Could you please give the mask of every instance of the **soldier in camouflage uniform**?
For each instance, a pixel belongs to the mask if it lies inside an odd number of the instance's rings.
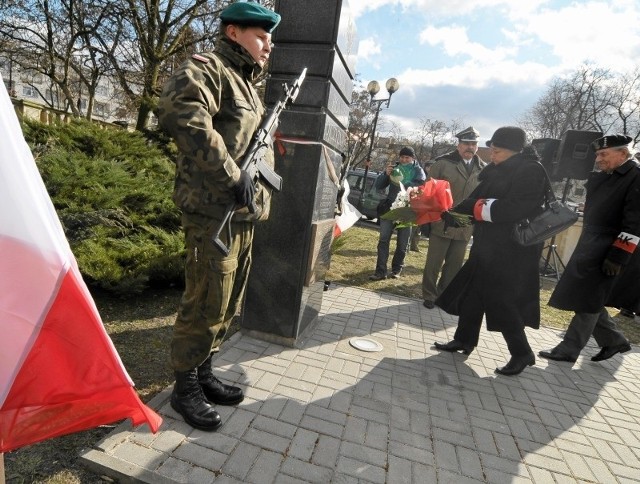
[[[213,52],[194,55],[179,68],[167,82],[159,101],[158,116],[160,124],[174,139],[179,150],[173,199],[181,211],[187,254],[185,271],[186,285],[179,307],[171,344],[171,363],[177,379],[171,398],[171,405],[192,427],[213,431],[221,425],[221,419],[211,404],[233,405],[242,401],[244,396],[240,388],[224,384],[213,375],[210,357],[219,347],[235,315],[239,313],[250,268],[254,221],[268,218],[271,192],[259,183],[254,185],[248,174],[238,166],[266,110],[252,85],[267,61],[271,50],[271,33],[280,21],[279,15],[254,2],[236,2],[221,12],[221,35]],[[212,243],[212,235],[222,219],[226,206],[234,201],[238,209],[234,214],[228,230],[222,230],[221,239],[231,251],[224,257]],[[252,215],[247,208],[254,201],[258,209]],[[273,153],[270,149],[267,161],[273,167]]]

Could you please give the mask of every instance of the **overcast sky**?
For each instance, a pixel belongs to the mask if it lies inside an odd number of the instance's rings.
[[[454,118],[479,129],[483,142],[500,126],[516,123],[518,118],[539,99],[551,79],[573,72],[584,63],[617,71],[631,70],[640,64],[640,0],[581,1],[549,0],[348,0],[360,39],[356,69],[364,85],[373,78],[382,84],[390,77],[397,77],[401,87],[393,97],[389,110],[383,111],[384,117],[400,125],[407,134],[416,127],[421,117],[448,122]]]

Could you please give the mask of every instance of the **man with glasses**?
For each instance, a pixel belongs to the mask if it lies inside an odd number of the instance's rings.
[[[606,360],[617,354],[629,351],[631,346],[609,314],[605,306],[613,305],[612,301],[616,287],[624,268],[629,265],[640,239],[640,168],[631,155],[628,147],[633,138],[618,134],[598,138],[592,144],[596,157],[597,170],[591,173],[586,184],[586,198],[584,210],[583,230],[577,245],[549,301],[550,306],[564,310],[574,311],[574,315],[561,342],[551,350],[540,351],[539,355],[548,359],[559,361],[575,362],[592,335],[601,350],[590,360],[595,361]]]
[[[429,309],[434,308],[434,302],[454,277],[463,264],[467,246],[472,235],[473,227],[446,227],[443,221],[431,223],[431,228],[426,261],[423,273],[422,285],[423,305]],[[479,133],[474,127],[469,127],[455,135],[459,141],[456,150],[438,157],[429,170],[429,176],[436,179],[448,180],[451,188],[454,206],[468,197],[478,184],[478,175],[486,164],[477,154]]]

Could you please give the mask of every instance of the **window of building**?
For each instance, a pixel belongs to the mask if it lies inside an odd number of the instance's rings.
[[[22,93],[24,97],[35,98],[39,97],[34,87],[30,85],[24,84],[22,86]]]
[[[108,110],[108,106],[106,103],[96,102],[95,102],[93,111],[94,115],[102,117],[106,117],[106,114]]]
[[[54,107],[59,107],[59,100],[57,92],[50,89],[47,89],[45,94],[47,102],[51,103]]]

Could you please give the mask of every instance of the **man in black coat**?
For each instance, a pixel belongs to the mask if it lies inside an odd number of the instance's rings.
[[[582,233],[568,264],[549,301],[550,306],[576,312],[563,339],[554,349],[539,352],[540,356],[553,360],[575,362],[592,334],[601,349],[591,360],[600,361],[608,359],[618,353],[623,353],[631,349],[629,342],[619,330],[604,306],[610,305],[611,292],[623,269],[629,263],[640,240],[640,167],[632,158],[628,148],[631,138],[624,135],[610,135],[595,140],[592,145],[596,153],[596,163],[599,170],[591,173],[586,185],[587,192],[584,213],[584,224]]]

